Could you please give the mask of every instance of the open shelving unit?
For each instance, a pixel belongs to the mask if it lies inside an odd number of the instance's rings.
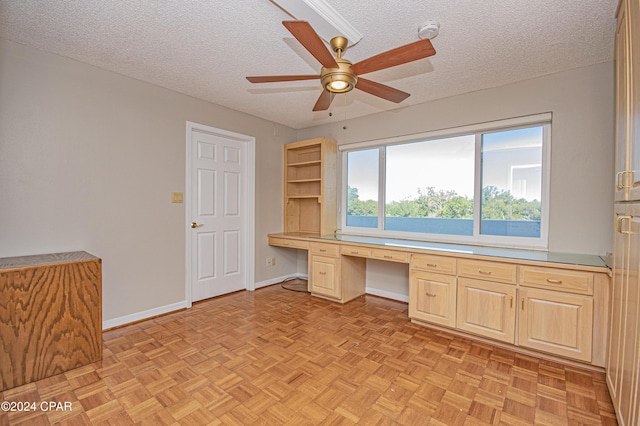
[[[337,149],[336,142],[324,137],[287,144],[284,148],[284,231],[310,233],[322,235],[335,233],[337,223],[336,212],[336,171]]]

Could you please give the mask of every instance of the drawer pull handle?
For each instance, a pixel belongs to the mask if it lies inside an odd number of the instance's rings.
[[[351,251],[350,254],[359,254],[359,252],[357,251]]]
[[[425,266],[430,267],[434,268],[437,267],[437,264],[433,263],[426,263],[428,264]]]
[[[394,257],[389,255],[387,255],[382,256],[386,259],[391,259]]]
[[[319,275],[326,275],[326,272],[321,272],[323,271],[319,272],[318,271]]]
[[[510,308],[513,308],[513,298],[511,295],[510,300]]]
[[[429,297],[436,297],[437,295],[433,293],[428,293],[427,291],[426,295]]]
[[[562,280],[553,279],[547,278],[547,282],[554,284],[562,284]]]
[[[326,249],[319,249],[320,252],[326,252]]]
[[[481,269],[478,269],[478,272],[481,274],[487,275],[491,275],[492,273],[492,271],[485,271]]]
[[[521,305],[521,306],[523,312],[525,308],[525,300],[526,299],[522,298]]]

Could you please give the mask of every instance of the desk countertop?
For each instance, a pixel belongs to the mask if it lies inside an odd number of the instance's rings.
[[[269,234],[272,236],[322,242],[333,242],[382,246],[390,249],[397,248],[407,250],[418,250],[443,254],[495,257],[526,261],[545,262],[608,269],[605,261],[599,255],[557,252],[509,248],[503,248],[442,243],[362,236],[340,234],[336,235],[322,235],[307,233],[288,233],[284,234]]]

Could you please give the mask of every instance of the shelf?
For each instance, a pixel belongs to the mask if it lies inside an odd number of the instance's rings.
[[[289,183],[296,183],[315,182],[321,182],[321,178],[311,178],[309,179],[294,179],[286,181]]]
[[[305,195],[290,195],[286,197],[289,199],[303,199],[316,198],[320,197],[320,194],[311,195],[307,194]]]
[[[308,166],[312,165],[321,164],[322,161],[320,160],[315,160],[311,161],[306,161],[302,162],[288,163],[287,166],[292,167],[299,167]]]

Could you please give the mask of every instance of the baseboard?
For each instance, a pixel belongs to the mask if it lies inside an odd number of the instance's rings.
[[[292,274],[284,276],[278,277],[263,281],[254,283],[254,289],[258,289],[264,287],[280,283],[286,280],[298,278],[303,279],[308,279],[308,274],[295,273],[297,274]]]
[[[105,330],[129,324],[150,318],[172,312],[187,308],[187,303],[185,301],[175,303],[155,308],[116,318],[109,320],[103,321],[103,330]]]
[[[155,308],[116,318],[109,320],[103,321],[102,328],[106,330],[137,322],[157,316],[187,308],[186,300],[176,303]],[[254,289],[264,287],[282,282],[288,279],[299,278],[304,279],[308,278],[307,274],[296,273],[255,283]]]
[[[408,295],[390,292],[374,288],[367,287],[365,290],[366,294],[369,294],[389,299],[403,302],[408,303],[409,299]]]

